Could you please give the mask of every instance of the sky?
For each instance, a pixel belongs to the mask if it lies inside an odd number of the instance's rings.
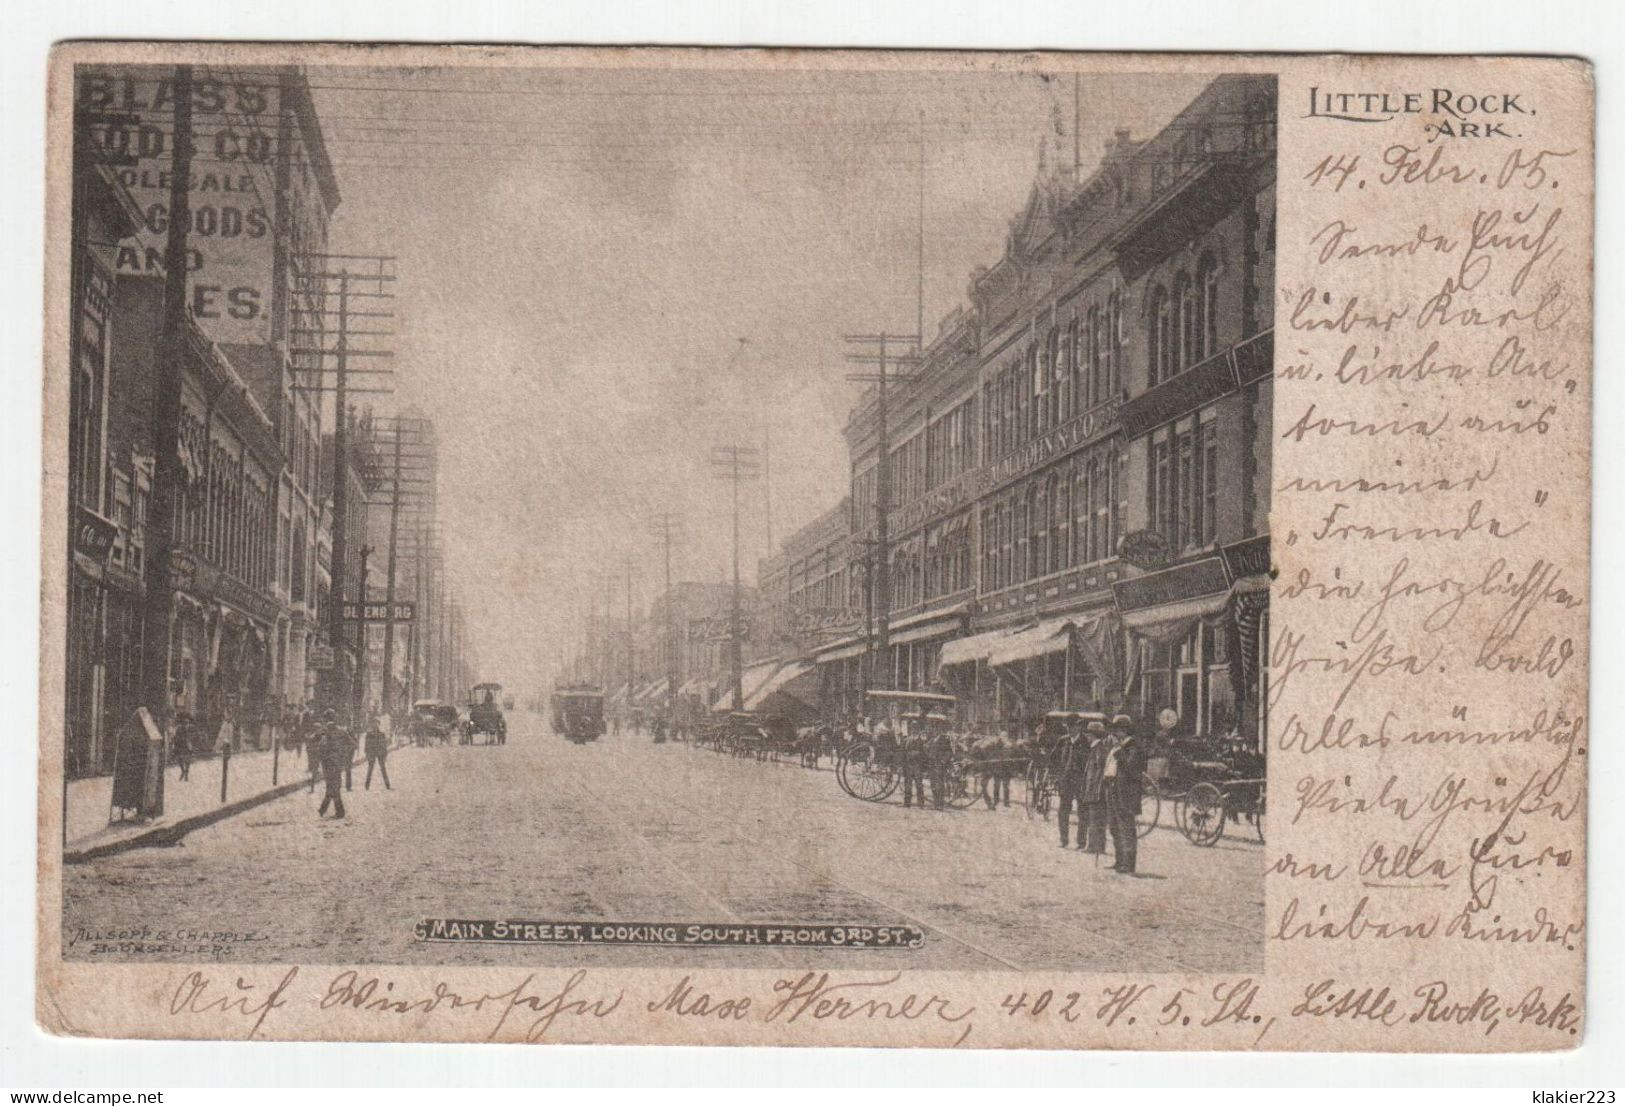
[[[439,69],[314,69],[309,75],[343,199],[330,232],[330,251],[396,256],[395,395],[375,398],[380,415],[414,407],[434,418],[441,441],[440,516],[482,677],[532,687],[580,636],[589,598],[604,595],[603,574],[614,573],[616,611],[624,609],[626,562],[632,560],[634,602],[641,607],[664,587],[657,515],[678,516],[673,579],[726,580],[731,572],[731,489],[709,463],[712,447],[732,443],[766,450],[768,477],[743,487],[741,572],[748,585],[769,545],[838,504],[849,478],[842,427],[861,386],[846,380],[843,334],[916,329],[923,197],[923,315],[928,340],[943,317],[966,302],[972,269],[996,263],[1044,157],[1071,162],[1075,143],[1086,174],[1117,127],[1149,136],[1200,91],[1201,78],[1047,77],[1029,72]]]

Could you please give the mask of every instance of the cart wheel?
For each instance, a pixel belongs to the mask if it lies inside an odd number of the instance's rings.
[[[1137,836],[1144,839],[1157,824],[1161,806],[1161,793],[1154,779],[1146,778],[1140,813],[1137,819]]]
[[[837,780],[842,789],[851,796],[865,801],[878,802],[888,797],[896,789],[898,778],[890,765],[882,762],[875,747],[861,744],[850,751],[837,770]]]
[[[946,778],[947,789],[946,804],[953,809],[964,809],[973,805],[982,795],[982,791],[986,785],[985,780],[976,774],[976,765],[967,761],[954,761],[948,766]]]
[[[1204,782],[1193,787],[1187,796],[1184,831],[1186,837],[1194,846],[1211,847],[1223,836],[1225,816],[1223,794],[1217,786],[1211,783]]]
[[[1028,780],[1026,803],[1026,808],[1029,817],[1048,819],[1053,799],[1053,793],[1047,771],[1041,769]]]

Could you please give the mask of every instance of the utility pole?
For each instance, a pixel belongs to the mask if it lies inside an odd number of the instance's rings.
[[[374,420],[371,425],[372,438],[365,453],[363,475],[370,486],[389,485],[389,517],[386,574],[381,708],[387,713],[395,713],[394,672],[398,579],[400,515],[403,507],[422,507],[433,502],[434,466],[428,419],[401,416],[390,419]],[[379,448],[384,438],[388,439],[390,458],[386,462]],[[414,603],[412,625],[421,616]]]
[[[759,452],[754,448],[732,445],[712,447],[710,461],[720,477],[731,481],[733,522],[732,537],[732,570],[733,574],[730,616],[729,657],[732,686],[732,706],[735,711],[743,711],[741,625],[740,534],[739,486],[742,481],[757,478],[761,473]]]
[[[342,675],[346,630],[343,616],[349,548],[350,397],[359,393],[390,393],[391,388],[353,385],[351,375],[388,377],[394,371],[388,368],[364,369],[350,367],[351,358],[390,358],[394,353],[355,340],[391,336],[390,329],[355,329],[354,320],[393,319],[393,311],[354,306],[354,301],[393,301],[392,255],[304,254],[294,259],[294,276],[303,291],[324,304],[315,311],[301,311],[301,316],[316,316],[290,328],[290,353],[313,359],[314,364],[298,370],[315,376],[315,380],[294,386],[297,391],[334,393],[334,451],[328,632],[338,669],[331,681],[330,698],[335,708],[342,707],[348,697]],[[326,296],[337,293],[336,330],[327,330]],[[365,624],[358,624],[357,643],[365,645]],[[358,652],[357,673],[363,664]],[[331,332],[334,345],[325,344]]]
[[[143,699],[162,733],[169,734],[171,696],[169,670],[174,586],[172,560],[177,526],[176,507],[180,485],[179,428],[181,415],[182,367],[188,353],[188,228],[191,223],[189,190],[193,155],[192,126],[193,68],[184,65],[175,67],[173,140],[163,299],[162,344],[164,354],[153,368],[157,376],[153,417],[155,461],[149,508],[147,579],[143,611]],[[153,817],[163,812],[163,776],[160,771],[152,808],[141,813]]]
[[[765,554],[770,557],[774,551],[773,534],[771,473],[770,432],[764,428],[762,451],[762,476],[764,496],[765,531],[766,547]]]
[[[355,678],[351,693],[351,716],[357,726],[364,724],[365,701],[368,679],[369,628],[365,616],[367,597],[368,559],[374,550],[371,545],[363,544],[359,550],[358,595],[358,617],[355,622],[356,628],[357,654]]]
[[[889,616],[891,605],[889,518],[891,499],[890,446],[888,420],[888,383],[912,381],[913,376],[895,373],[888,376],[888,367],[901,364],[915,365],[919,363],[919,335],[898,335],[884,333],[846,336],[846,342],[862,347],[874,346],[874,351],[848,352],[845,358],[851,362],[876,365],[878,372],[848,374],[848,380],[877,384],[877,449],[875,498],[875,536],[869,553],[873,557],[870,584],[877,628],[868,645],[869,660],[867,681],[876,683],[874,654],[889,655]],[[892,353],[896,345],[914,346],[914,352]],[[879,682],[884,686],[890,685],[891,677],[882,677]]]
[[[628,555],[624,560],[626,589],[625,620],[627,708],[630,713],[635,682],[635,647],[633,621],[633,582],[634,560]]]
[[[669,512],[660,512],[652,518],[652,533],[661,540],[663,549],[667,696],[667,723],[675,723],[678,685],[681,678],[671,573],[671,553],[675,532],[680,526],[680,518]]]

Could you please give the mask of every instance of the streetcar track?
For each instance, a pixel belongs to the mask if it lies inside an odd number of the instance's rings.
[[[1222,925],[1262,941],[1262,932],[1260,928],[1243,924],[1217,914],[1205,914],[1172,904],[1165,903],[1158,906],[1158,910],[1177,913],[1204,923]],[[1011,858],[1006,858],[997,862],[1014,872],[1033,873],[1047,878],[1050,873],[1036,866],[1030,861],[1017,861]],[[1178,835],[1176,827],[1159,824],[1156,828],[1171,835]],[[1048,827],[1054,824],[1047,817],[1042,823]],[[699,813],[691,807],[684,807],[692,813]],[[1086,929],[1078,932],[1094,933]],[[1180,963],[1170,958],[1171,963]]]
[[[844,881],[810,867],[795,858],[777,850],[771,850],[780,858],[819,877],[838,884],[859,897],[896,912],[922,925],[1013,970],[1026,970],[1021,967],[963,938],[957,937],[940,926],[914,915],[882,899]],[[1146,951],[1114,937],[1070,923],[1062,922],[1061,929],[1141,955],[1146,955]],[[1201,970],[1163,953],[1151,952],[1150,956],[1186,972],[1201,974]],[[670,800],[676,805],[697,816],[703,813],[680,800]]]
[[[879,906],[977,954],[1013,970],[1023,970],[1020,966],[950,932],[938,925],[867,893],[827,873],[817,871],[776,848],[766,847],[765,851],[778,859],[810,873],[819,879],[837,886],[855,897]],[[701,890],[702,894],[713,902],[717,901],[714,896],[667,857],[661,855],[662,862]],[[692,815],[701,816],[702,812],[682,801],[668,798],[666,801]],[[661,850],[635,830],[629,830],[648,849],[660,855]],[[578,778],[573,781],[580,788],[597,797],[597,792]],[[725,907],[721,907],[731,920],[743,924],[743,920]],[[794,966],[785,960],[785,966]],[[617,804],[616,809],[625,810]]]

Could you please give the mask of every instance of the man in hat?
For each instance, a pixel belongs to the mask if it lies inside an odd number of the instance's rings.
[[[324,817],[330,805],[334,808],[336,819],[343,819],[346,815],[342,797],[342,787],[344,774],[352,759],[352,746],[349,736],[337,723],[335,712],[329,708],[324,715],[320,751],[320,760],[325,786],[324,798],[319,808],[318,817]]]
[[[364,748],[367,765],[364,788],[369,790],[375,764],[380,772],[386,790],[392,789],[387,771],[387,757],[390,745],[390,738],[384,727],[383,716],[375,716],[373,723],[365,735]]]
[[[1077,848],[1082,849],[1084,845],[1083,789],[1088,748],[1088,740],[1080,723],[1075,719],[1064,723],[1045,721],[1044,726],[1064,727],[1064,731],[1054,753],[1057,775],[1058,822],[1061,848],[1069,846],[1072,811],[1076,809],[1078,816]]]
[[[1144,752],[1133,730],[1131,718],[1123,714],[1113,718],[1113,733],[1109,743],[1111,747],[1103,771],[1107,810],[1115,856],[1114,871],[1123,874],[1132,874],[1136,871],[1138,831],[1136,822],[1143,799]]]
[[[1079,810],[1078,848],[1097,857],[1105,852],[1107,813],[1103,780],[1103,774],[1109,749],[1108,735],[1104,721],[1094,720],[1087,726]]]

